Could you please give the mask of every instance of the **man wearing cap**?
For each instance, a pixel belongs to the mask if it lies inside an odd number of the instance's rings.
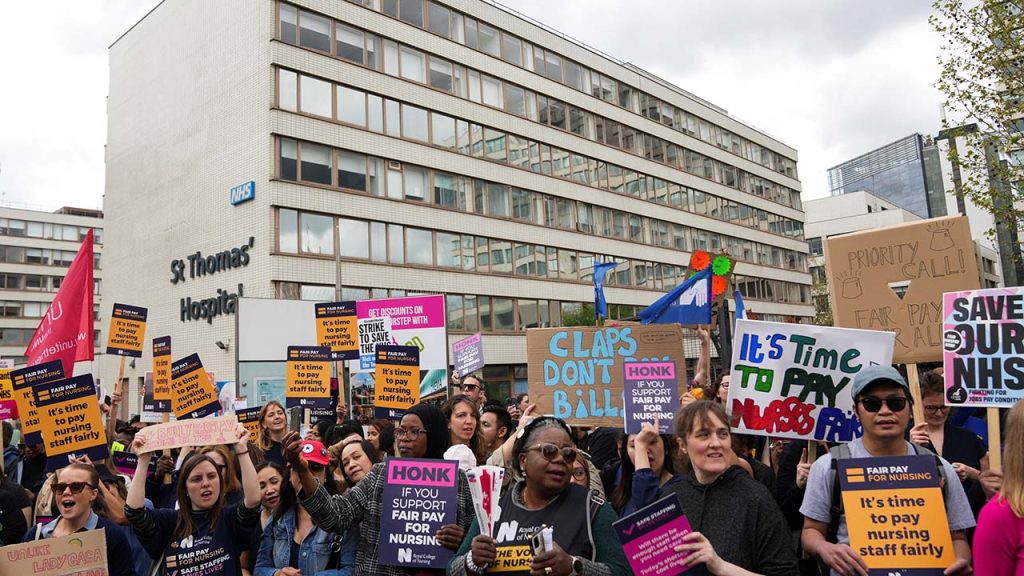
[[[853,396],[855,413],[863,428],[863,436],[848,445],[850,458],[886,457],[912,455],[920,453],[904,438],[910,418],[912,398],[907,383],[899,372],[891,366],[867,366],[855,376],[851,391]],[[830,567],[833,575],[851,576],[856,574],[867,576],[868,570],[866,563],[849,545],[849,537],[845,514],[841,516],[838,523],[837,542],[828,542],[827,537],[832,516],[833,483],[835,476],[832,467],[831,451],[815,461],[808,477],[804,499],[800,511],[805,517],[801,540],[804,550],[813,554]],[[959,482],[946,482],[944,493],[947,518],[952,537],[956,561],[943,572],[947,575],[970,575],[971,551],[964,531],[974,526],[975,522],[966,496]],[[944,472],[943,477],[957,479],[956,472],[948,462],[940,459]]]

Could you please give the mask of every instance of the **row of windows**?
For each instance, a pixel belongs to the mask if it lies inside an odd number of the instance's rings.
[[[49,302],[9,301],[4,301],[0,300],[0,317],[11,318],[40,318],[45,315],[50,306]],[[94,304],[94,319],[98,319],[100,314],[100,308],[99,304]]]
[[[482,332],[499,332],[520,331],[532,328],[555,327],[563,325],[563,320],[571,317],[578,321],[584,303],[577,302],[446,293],[447,329],[451,331]],[[332,301],[336,295],[334,286],[277,282],[278,298],[311,300],[316,301]],[[424,292],[396,289],[343,287],[342,300],[358,300],[401,297],[425,294]],[[608,303],[609,319],[635,319],[644,307]],[[793,319],[769,314],[762,314],[758,316],[765,320],[782,322]]]
[[[798,192],[711,158],[555,100],[518,89],[515,98],[505,98],[509,85],[497,79],[471,70],[453,78],[451,64],[444,60],[444,71],[437,72],[431,59],[431,84],[441,77],[445,84],[465,85],[468,77],[470,99],[502,108],[502,102],[523,103],[523,112],[533,119],[643,157],[744,192],[757,195],[786,206],[800,207],[801,200]],[[392,136],[402,137],[469,154],[480,152],[469,140],[473,134],[457,130],[460,124],[471,130],[469,123],[415,106],[404,104],[356,89],[285,69],[278,69],[278,106],[283,109],[322,117]],[[481,157],[505,162],[504,132],[472,124],[478,129],[502,139],[502,146]],[[394,61],[406,62],[406,54],[415,54],[409,66],[422,72],[424,54],[403,46]],[[619,173],[633,172],[610,164],[609,169]],[[591,159],[580,159],[586,172],[587,162],[599,163]],[[481,134],[482,141],[491,146],[491,139]],[[591,184],[606,188],[610,187],[591,180]],[[526,139],[509,134],[508,139]],[[423,76],[417,72],[415,80]],[[428,116],[439,117],[428,121]]]
[[[29,221],[17,219],[0,218],[0,235],[38,238],[82,242],[91,228],[70,225],[66,225],[43,222]],[[94,229],[94,244],[102,244],[102,229]]]
[[[14,346],[27,347],[36,332],[36,328],[0,328],[0,346]],[[95,347],[99,341],[100,330],[94,330],[93,337],[94,335],[93,343]]]
[[[13,263],[34,264],[65,267],[70,267],[76,255],[75,251],[15,246],[6,246],[0,245],[0,262],[7,263]],[[99,270],[100,254],[94,254],[94,268]]]
[[[63,276],[52,276],[29,274],[5,273],[0,273],[0,289],[11,290],[21,290],[51,292],[56,292],[60,287],[63,280]],[[94,279],[94,294],[99,294],[100,279]]]
[[[515,36],[429,0],[349,0],[495,57],[664,124],[680,132],[707,142],[731,153],[793,178],[797,178],[794,161],[623,83],[585,67],[554,52],[531,44]],[[279,36],[282,41],[330,54],[377,69],[381,67],[380,38],[332,19],[281,3]]]
[[[281,138],[277,173],[283,179],[317,183],[395,199],[429,203],[451,209],[591,234],[681,250],[701,249],[713,251],[726,250],[736,258],[747,262],[801,271],[806,271],[806,255],[799,252],[594,205],[420,167],[302,141]],[[800,223],[738,205],[693,190],[680,188],[674,201],[694,212],[772,232],[803,233]]]
[[[341,257],[382,263],[415,265],[462,270],[467,272],[505,274],[552,280],[589,283],[593,281],[594,262],[614,260],[621,264],[606,277],[605,284],[659,290],[671,289],[686,278],[686,268],[682,266],[619,258],[568,249],[370,221],[345,218],[281,208],[278,212],[278,248],[279,252],[328,256],[334,254],[336,234]],[[779,290],[789,293],[787,286],[793,286],[798,301],[804,285],[751,278],[751,282],[780,283],[770,290],[750,290],[751,298],[777,300]]]

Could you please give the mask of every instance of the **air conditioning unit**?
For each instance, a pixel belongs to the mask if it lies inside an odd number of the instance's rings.
[[[387,163],[387,167],[390,169],[401,170],[402,166],[401,162],[393,160],[388,160]]]

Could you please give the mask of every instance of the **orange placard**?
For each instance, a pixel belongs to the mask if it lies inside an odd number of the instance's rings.
[[[309,407],[330,405],[331,392],[330,385],[331,378],[330,369],[330,351],[327,347],[289,346],[287,350],[288,356],[286,374],[286,407]]]
[[[87,455],[95,462],[109,457],[99,404],[96,400],[96,387],[91,373],[72,378],[36,385],[31,388],[40,417],[40,427],[48,458],[47,471],[54,470],[67,464],[69,460],[59,456],[76,457]]]
[[[404,410],[419,402],[420,392],[419,348],[413,346],[376,345],[375,397],[374,404],[377,408]]]
[[[255,408],[236,409],[235,414],[238,421],[244,425],[250,434],[249,438],[251,442],[258,444],[260,436],[260,424],[259,415],[261,408],[257,407]]]
[[[156,401],[170,401],[172,397],[171,392],[171,336],[166,336],[153,339],[152,345],[153,367],[153,399]]]
[[[172,363],[171,372],[172,382],[171,386],[172,398],[172,409],[177,419],[188,418],[198,418],[214,414],[220,409],[215,387],[208,373],[204,369],[197,353]]]
[[[147,309],[139,307],[115,303],[111,315],[111,321],[108,332],[107,354],[134,357],[141,357],[143,349],[147,315]]]
[[[316,328],[318,345],[330,348],[331,354],[330,360],[351,360],[359,358],[359,344],[358,339],[356,301],[321,303],[315,305]]]
[[[22,426],[22,432],[25,444],[42,444],[40,418],[32,391],[34,385],[46,383],[64,379],[64,372],[62,363],[59,359],[49,362],[15,370],[11,374],[12,384],[14,396]]]

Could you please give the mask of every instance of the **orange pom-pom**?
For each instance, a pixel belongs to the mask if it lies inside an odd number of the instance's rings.
[[[691,389],[690,392],[693,397],[699,400],[704,398],[704,389],[698,386]]]

